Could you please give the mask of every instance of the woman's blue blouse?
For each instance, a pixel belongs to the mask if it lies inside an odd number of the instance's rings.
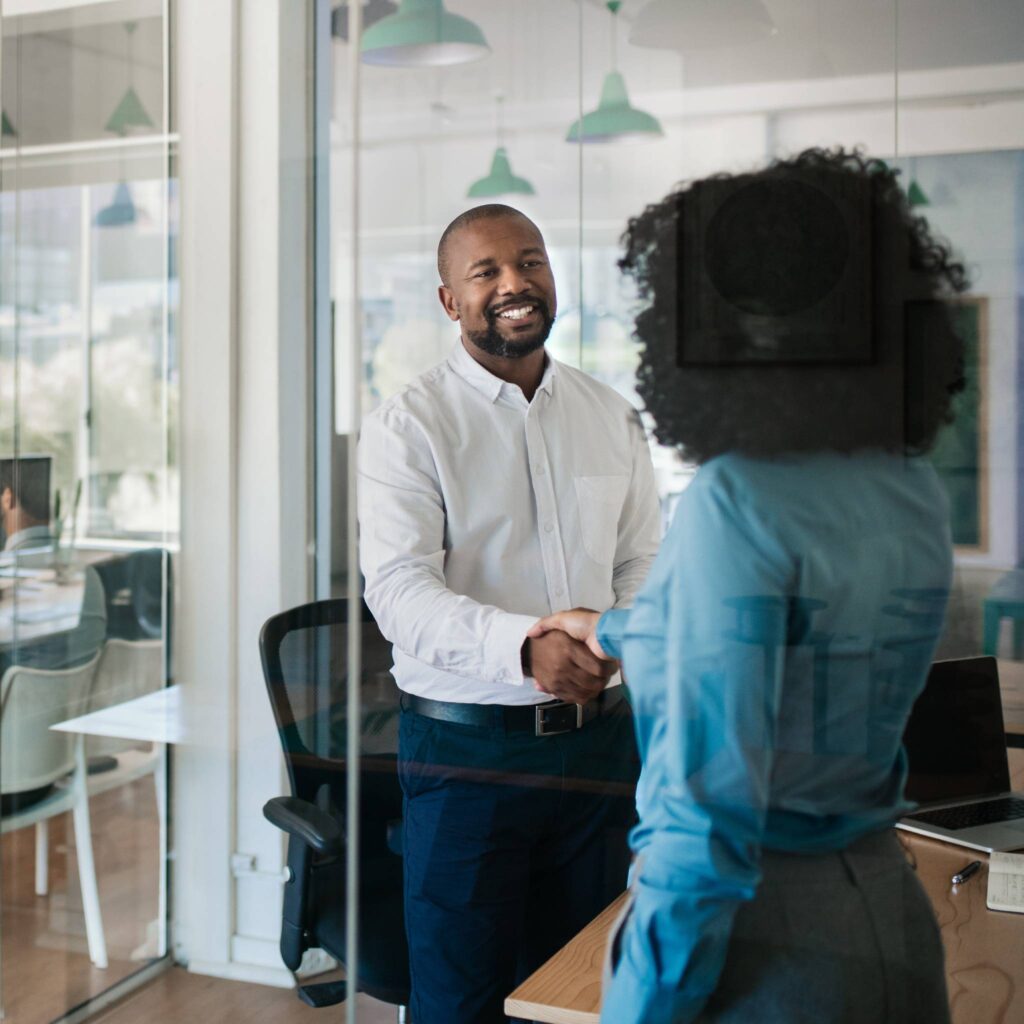
[[[695,1019],[719,979],[737,906],[754,897],[762,849],[814,853],[839,849],[867,833],[887,828],[907,810],[902,732],[914,701],[923,687],[942,624],[952,569],[947,503],[937,477],[927,461],[880,454],[825,454],[761,460],[727,454],[705,464],[680,499],[674,521],[633,609],[607,611],[598,622],[598,638],[606,652],[622,659],[632,693],[643,766],[637,797],[640,822],[633,833],[635,905],[622,937],[621,957],[601,1015],[606,1024],[684,1024]]]

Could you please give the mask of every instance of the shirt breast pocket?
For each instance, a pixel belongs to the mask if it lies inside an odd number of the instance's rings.
[[[629,477],[625,475],[602,475],[598,476],[579,476],[574,479],[579,510],[582,542],[586,552],[596,562],[609,565],[613,563],[617,540],[618,526],[628,487]]]

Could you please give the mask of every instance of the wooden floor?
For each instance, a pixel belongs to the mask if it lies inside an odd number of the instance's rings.
[[[50,820],[49,895],[39,897],[34,894],[34,827],[9,833],[0,839],[0,911],[2,983],[1,998],[4,1024],[46,1024],[144,966],[148,952],[155,950],[154,927],[158,909],[158,832],[153,779],[148,777],[91,799],[94,851],[109,964],[105,970],[94,969],[88,957],[70,813]]]
[[[151,983],[92,1020],[90,1024],[143,1024],[147,1022],[178,1022],[205,1021],[211,1024],[336,1024],[344,1019],[344,1007],[335,1007],[316,1010],[301,1003],[294,991],[194,975],[179,967],[172,967]],[[359,1024],[395,1024],[397,1009],[360,995],[358,1003]]]

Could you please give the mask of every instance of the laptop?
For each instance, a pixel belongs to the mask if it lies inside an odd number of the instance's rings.
[[[1010,850],[1024,847],[1024,793],[1011,793],[997,664],[993,656],[934,662],[924,690],[913,707],[903,738],[910,765],[905,795],[922,806],[898,822],[895,827],[983,851]]]

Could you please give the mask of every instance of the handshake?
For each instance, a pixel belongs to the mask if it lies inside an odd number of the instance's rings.
[[[557,613],[540,620],[530,629],[522,648],[524,670],[535,679],[535,689],[561,700],[584,705],[602,692],[608,681],[618,669],[618,661],[608,658],[598,642],[595,631],[600,614],[590,609],[578,608]]]

